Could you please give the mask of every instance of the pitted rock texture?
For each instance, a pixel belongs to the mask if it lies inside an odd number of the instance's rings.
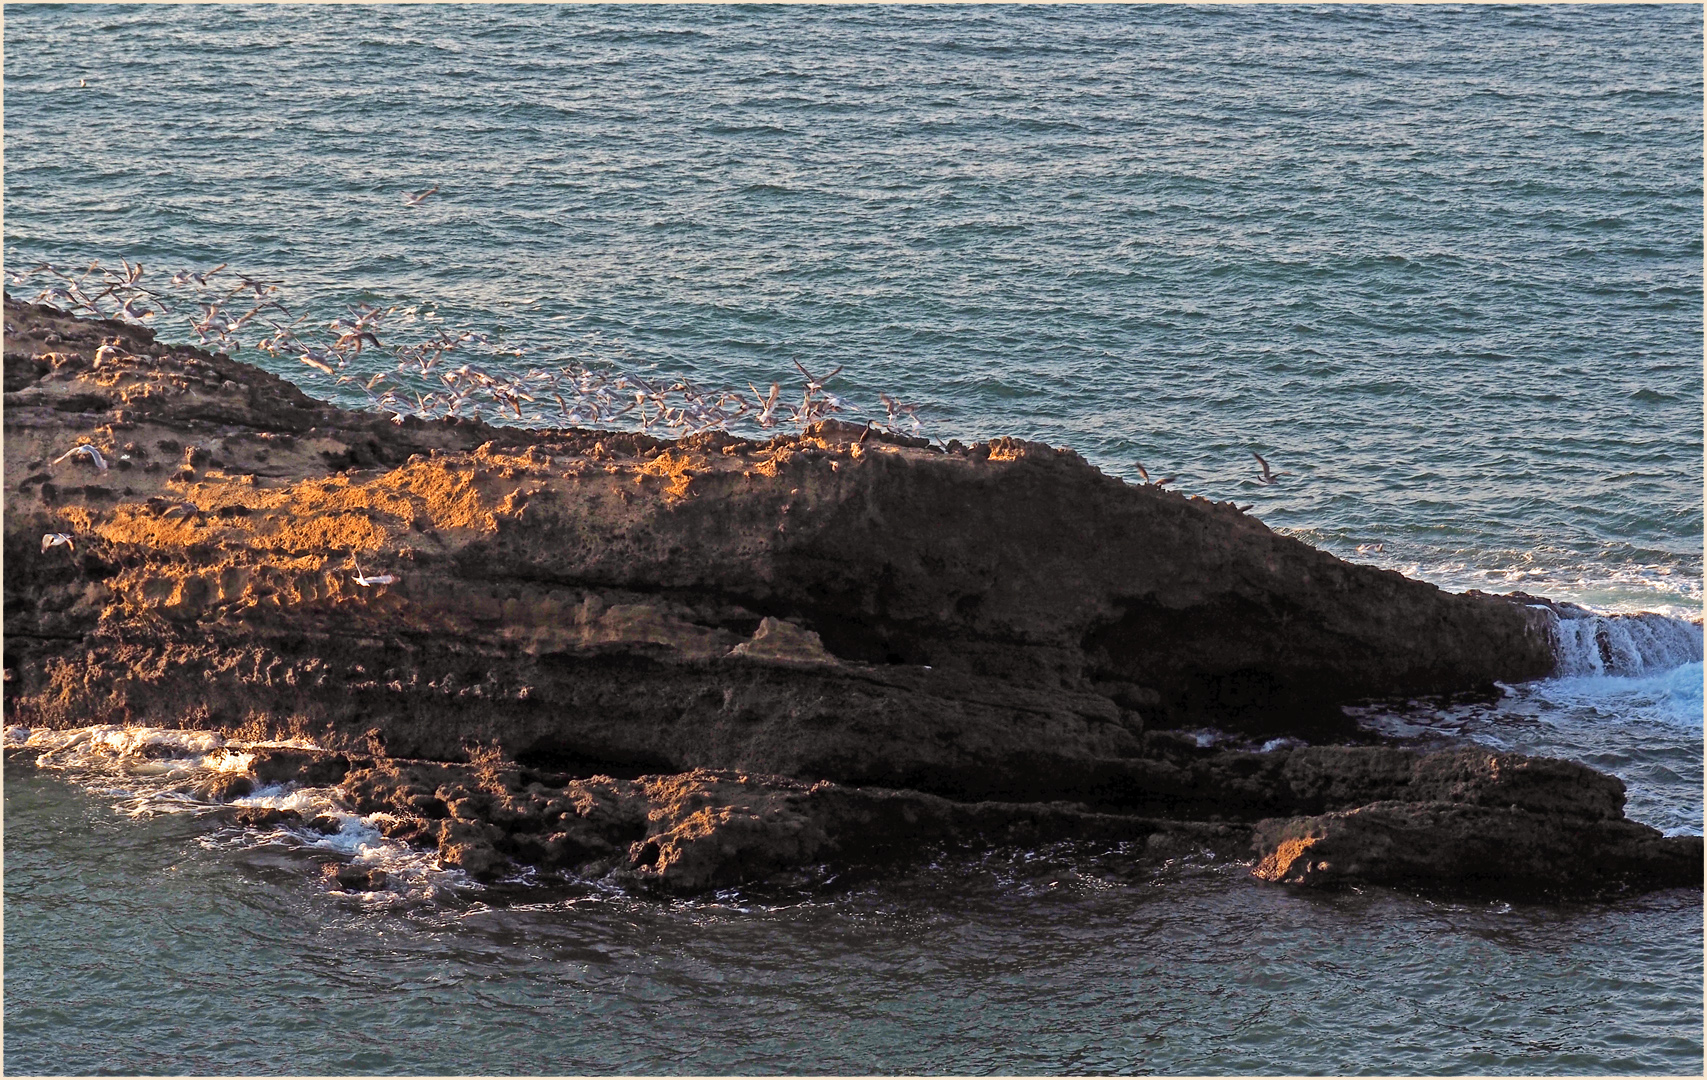
[[[917,792],[847,787],[824,781],[808,784],[783,777],[704,769],[624,780],[602,775],[575,779],[494,760],[473,764],[389,760],[363,764],[346,775],[339,790],[360,812],[380,815],[388,835],[438,851],[441,861],[480,877],[496,877],[520,864],[616,878],[643,888],[682,892],[732,885],[823,862],[883,863],[916,854],[925,847],[979,849],[996,843],[1033,846],[1067,840],[1093,840],[1107,845],[1140,839],[1149,849],[1235,852],[1251,841],[1248,827],[1094,813],[1080,806],[1056,803],[961,803]]]

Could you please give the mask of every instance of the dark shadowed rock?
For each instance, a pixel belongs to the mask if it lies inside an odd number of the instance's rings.
[[[351,891],[371,892],[387,889],[389,882],[389,875],[382,869],[345,865],[337,868],[333,877],[339,888]]]
[[[265,828],[301,820],[302,815],[297,810],[268,807],[246,807],[238,810],[235,815],[235,820],[238,824],[252,828]]]
[[[703,769],[627,780],[598,776],[551,786],[525,776],[522,770],[411,761],[377,766],[350,776],[342,788],[347,798],[369,812],[381,810],[399,817],[398,831],[437,848],[442,862],[481,878],[501,875],[515,862],[597,876],[610,874],[637,886],[685,892],[761,879],[774,873],[819,862],[883,862],[905,859],[932,845],[982,849],[994,844],[1033,846],[1066,840],[1095,841],[1106,845],[1167,835],[1172,847],[1240,852],[1250,842],[1248,829],[1097,813],[1072,804],[962,803],[918,792],[846,787],[825,781],[809,784],[778,776]],[[417,816],[422,793],[429,790],[449,805],[451,817],[435,820]]]
[[[322,814],[309,819],[306,824],[307,829],[323,835],[333,835],[342,831],[342,824],[337,818]]]
[[[303,786],[327,786],[338,783],[351,770],[351,759],[343,754],[318,750],[291,748],[260,748],[255,750],[251,772],[260,783],[291,783]]]
[[[1253,872],[1264,880],[1317,887],[1365,884],[1439,888],[1492,895],[1581,895],[1703,885],[1702,837],[1663,837],[1657,830],[1633,822],[1461,804],[1382,802],[1331,814],[1258,824],[1255,841],[1262,858]]]
[[[203,793],[211,801],[224,802],[249,795],[254,789],[254,782],[249,776],[233,773],[221,773],[209,781]]]

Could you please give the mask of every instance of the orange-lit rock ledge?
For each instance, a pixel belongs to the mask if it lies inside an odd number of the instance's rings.
[[[1668,841],[1621,819],[1622,787],[1584,768],[1478,753],[1458,789],[1415,787],[1422,756],[1385,746],[1254,749],[1260,740],[1359,741],[1338,706],[1371,697],[1468,692],[1549,673],[1553,653],[1533,610],[1495,597],[1455,594],[1313,550],[1222,504],[1104,476],[1070,452],[1004,438],[948,451],[834,422],[759,443],[716,432],[672,442],[632,433],[523,430],[342,411],[249,364],[155,341],[147,330],[81,321],[7,298],[5,310],[5,696],[8,724],[61,727],[108,723],[217,728],[248,737],[300,736],[328,749],[352,800],[386,808],[398,831],[483,874],[514,860],[609,872],[680,889],[746,879],[807,862],[906,853],[922,843],[980,844],[1054,838],[1218,849],[1233,856],[1259,838],[1264,876],[1310,883],[1413,881],[1502,892],[1631,888],[1700,881],[1700,839]],[[1304,871],[1303,850],[1375,833],[1321,818],[1375,804],[1464,805],[1525,836],[1615,821],[1631,855],[1551,874],[1543,861],[1464,856],[1450,873],[1371,853],[1325,861],[1357,872]],[[1549,811],[1477,802],[1490,770],[1563,795]],[[1462,856],[1464,820],[1411,815],[1408,825]],[[1248,749],[1201,748],[1175,731],[1205,724],[1251,738]],[[1565,794],[1614,785],[1617,807],[1585,810]],[[1395,826],[1379,833],[1389,847],[1411,834]]]

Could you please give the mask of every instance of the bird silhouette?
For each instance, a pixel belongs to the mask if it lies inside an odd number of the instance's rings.
[[[1265,486],[1274,485],[1280,477],[1292,475],[1284,472],[1276,473],[1271,471],[1270,467],[1266,460],[1253,451],[1252,456],[1256,459],[1261,467],[1261,473],[1258,479],[1258,483]]]
[[[1134,462],[1140,476],[1146,484],[1160,488],[1175,481],[1176,476],[1169,476],[1160,480],[1152,481],[1145,467],[1139,462]]]

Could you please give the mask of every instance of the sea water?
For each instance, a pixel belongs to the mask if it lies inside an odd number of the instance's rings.
[[[1138,462],[1186,492],[1239,501],[1272,527],[1339,554],[1459,589],[1519,590],[1583,606],[1559,623],[1564,675],[1473,704],[1389,703],[1362,715],[1376,730],[1575,758],[1625,779],[1631,816],[1674,834],[1702,832],[1702,21],[1700,8],[10,8],[6,11],[5,264],[143,261],[152,276],[221,264],[285,282],[280,299],[324,323],[357,302],[398,307],[415,325],[487,332],[483,365],[589,364],[734,389],[843,368],[829,385],[861,419],[899,395],[938,439],[1016,435],[1074,447],[1103,470],[1135,480]],[[1702,894],[1573,905],[1469,904],[1382,890],[1312,897],[1251,883],[1242,866],[1187,861],[1126,874],[1063,852],[1000,852],[973,864],[921,861],[891,880],[779,886],[673,903],[633,898],[594,882],[472,883],[398,850],[350,814],[335,835],[240,830],[170,792],[172,770],[215,767],[217,746],[161,758],[130,752],[171,733],[111,732],[53,748],[51,733],[7,732],[4,1045],[8,1072],[1698,1072],[1702,1066]],[[392,867],[398,885],[370,895],[333,888],[323,867],[349,858]],[[362,398],[292,359],[238,353],[352,406]],[[325,792],[262,789],[250,801],[342,813]],[[1253,452],[1289,476],[1261,486]],[[160,335],[195,340],[179,315]]]

